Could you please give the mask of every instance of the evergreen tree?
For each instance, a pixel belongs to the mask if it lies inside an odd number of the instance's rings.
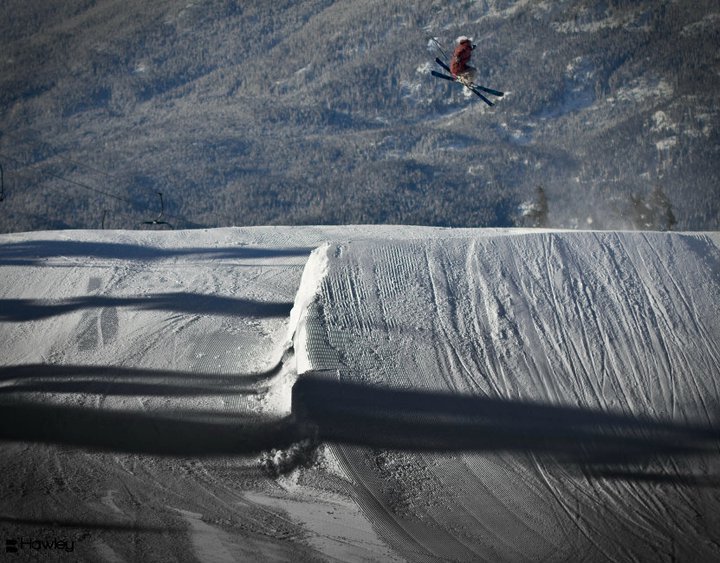
[[[677,224],[677,220],[673,212],[671,202],[660,186],[656,186],[653,191],[647,199],[636,195],[631,196],[631,215],[634,228],[640,230],[650,230],[669,231]]]
[[[667,196],[659,186],[656,186],[650,196],[649,205],[653,213],[654,225],[657,230],[667,231],[672,230],[677,223],[676,218],[672,210],[671,204]]]
[[[538,186],[535,200],[531,202],[524,202],[520,207],[524,225],[529,227],[538,228],[544,228],[548,226],[548,206],[547,199],[543,186]]]

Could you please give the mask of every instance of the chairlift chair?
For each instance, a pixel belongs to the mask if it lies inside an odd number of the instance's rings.
[[[157,192],[160,199],[160,211],[158,215],[155,219],[143,222],[142,224],[149,225],[167,225],[170,229],[174,230],[174,226],[168,222],[163,219],[164,211],[164,207],[163,196],[162,192]]]

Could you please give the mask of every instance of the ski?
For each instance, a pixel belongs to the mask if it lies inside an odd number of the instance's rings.
[[[468,88],[475,94],[479,97],[487,104],[490,106],[494,106],[494,103],[492,102],[486,97],[478,90],[474,87],[463,84],[463,86],[467,87]],[[458,81],[461,85],[462,83]]]
[[[494,106],[494,103],[491,101],[472,85],[468,85],[460,81],[456,78],[452,76],[443,74],[439,72],[435,71],[431,71],[432,75],[446,80],[458,83],[472,91],[475,94],[481,98],[484,102],[490,106]]]
[[[433,70],[431,73],[433,76],[454,82],[457,81],[454,77]]]
[[[487,87],[475,84],[473,84],[474,87],[485,92],[498,97],[502,97],[504,96],[504,92],[497,90],[492,89]]]
[[[435,61],[444,69],[448,72],[451,72],[450,67],[443,61],[438,57],[436,57]]]
[[[482,91],[498,97],[502,97],[504,96],[504,92],[492,89],[484,86],[478,85],[473,83],[473,87],[478,89]]]
[[[473,84],[473,87],[477,89],[495,96],[500,97],[504,96],[504,92],[486,87],[481,85]],[[446,71],[451,73],[450,67],[443,61],[438,57],[435,58],[436,62]]]

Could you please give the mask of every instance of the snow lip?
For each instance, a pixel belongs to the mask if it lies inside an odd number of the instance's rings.
[[[309,362],[307,354],[306,333],[306,321],[309,308],[315,300],[328,269],[329,260],[328,255],[330,244],[326,243],[312,251],[304,267],[299,286],[294,299],[294,304],[290,312],[286,336],[284,342],[280,347],[280,356],[275,367],[271,369],[277,373],[277,378],[267,392],[263,400],[266,409],[281,418],[291,416],[292,410],[292,390],[297,379],[298,373],[302,373]]]
[[[310,362],[307,352],[307,323],[308,309],[316,299],[329,268],[331,243],[325,243],[312,252],[304,268],[300,283],[290,315],[288,331],[288,348],[292,347],[295,353],[296,373],[301,373],[310,368]]]

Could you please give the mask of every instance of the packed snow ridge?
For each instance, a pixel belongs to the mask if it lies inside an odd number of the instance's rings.
[[[332,244],[317,255],[310,293],[295,350],[306,349],[294,392],[294,407],[316,423],[319,439],[333,444],[332,454],[357,488],[358,501],[394,552],[409,560],[639,560],[682,553],[704,560],[719,556],[720,523],[713,514],[720,510],[720,497],[708,491],[720,486],[719,432],[720,392],[720,256],[715,235],[650,233],[441,233],[402,240],[359,240]]]
[[[252,557],[367,560],[474,561],[720,559],[720,445],[718,430],[720,363],[720,235],[713,233],[566,232],[375,226],[269,227],[170,232],[53,232],[0,235],[0,469],[20,476],[1,485],[5,534],[34,534],[33,522],[82,522],[90,512],[99,520],[88,525],[85,558],[127,556],[122,537],[109,532],[119,519],[185,530],[194,559],[211,559],[218,544],[227,560]],[[148,531],[146,547],[177,541]],[[257,521],[272,522],[274,531],[257,529]],[[59,502],[44,503],[47,486]],[[258,464],[273,470],[259,475]]]
[[[290,314],[289,329],[289,335],[295,351],[295,365],[296,373],[301,373],[311,369],[311,363],[307,354],[307,325],[309,308],[317,298],[320,291],[322,282],[328,270],[329,261],[328,254],[330,246],[326,243],[314,250],[311,254],[304,268],[298,291],[296,295],[293,308]]]

